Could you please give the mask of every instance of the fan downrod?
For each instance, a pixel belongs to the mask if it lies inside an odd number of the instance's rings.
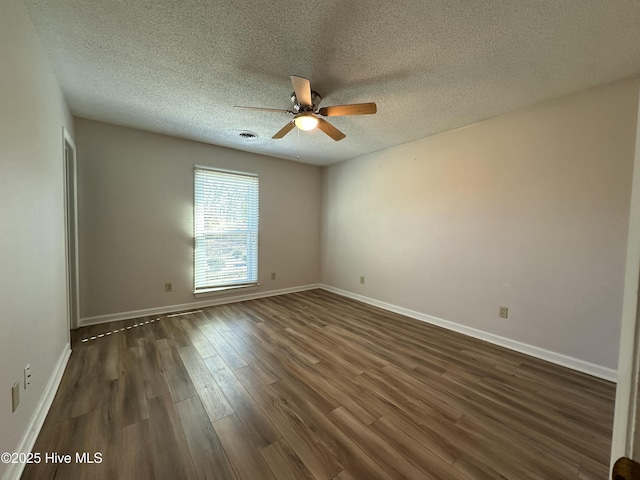
[[[318,108],[320,103],[322,99],[321,95],[312,89],[311,94],[312,105],[308,106],[303,106],[298,100],[294,91],[291,96],[291,101],[293,104],[293,108],[294,112],[299,113],[308,112],[317,113]]]

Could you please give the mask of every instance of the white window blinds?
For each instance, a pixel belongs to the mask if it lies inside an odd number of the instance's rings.
[[[259,207],[259,181],[256,175],[208,169],[196,166],[194,177],[194,229],[195,243],[194,266],[194,294],[213,289],[257,284]]]

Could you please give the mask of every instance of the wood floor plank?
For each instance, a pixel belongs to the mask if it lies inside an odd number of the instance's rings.
[[[305,422],[313,432],[323,443],[329,447],[337,462],[344,466],[355,479],[367,480],[378,479],[390,479],[394,478],[381,470],[379,465],[363,450],[363,446],[356,443],[344,432],[333,423],[298,391],[286,380],[282,380],[271,385],[271,388],[277,391],[282,401],[292,405],[296,412],[305,419]]]
[[[233,348],[215,328],[212,323],[199,322],[199,327],[206,338],[214,347],[220,356],[231,369],[241,368],[248,365],[247,364],[238,352],[236,352]],[[219,317],[217,321],[221,321]]]
[[[238,329],[234,329],[229,331],[219,333],[222,337],[240,356],[244,358],[244,352],[251,352],[251,345],[258,343],[257,338],[253,344],[248,344],[243,341],[240,335],[238,335]]]
[[[273,383],[283,378],[277,370],[273,368],[268,361],[252,352],[243,352],[242,355],[249,366],[259,375],[263,382],[267,384]]]
[[[330,399],[334,403],[341,406],[347,410],[364,424],[368,425],[378,419],[379,415],[363,407],[362,402],[343,390],[336,386],[334,382],[327,379],[317,372],[315,368],[313,369],[306,369],[304,378],[305,382],[312,385],[314,389],[324,392]]]
[[[288,480],[292,479],[307,480],[315,480],[315,478],[294,451],[284,439],[282,439],[262,449],[261,452],[267,463],[278,480]]]
[[[148,418],[147,404],[143,376],[140,366],[140,354],[139,347],[135,347],[120,351],[120,372],[117,396],[117,410],[120,412],[119,417],[120,426],[123,427],[140,421]]]
[[[526,436],[520,435],[515,431],[497,427],[493,422],[488,425],[470,416],[466,415],[456,423],[456,427],[467,433],[467,440],[461,443],[467,453],[475,453],[476,458],[486,458],[485,462],[498,472],[518,471],[521,477],[543,480],[551,478],[574,478],[578,470],[579,458],[568,458],[558,454],[558,450],[531,442]],[[506,439],[512,446],[509,452],[497,451]],[[510,466],[510,458],[515,454],[520,459],[515,468]]]
[[[322,360],[333,365],[338,369],[342,371],[344,375],[353,376],[363,373],[363,369],[358,368],[345,360],[333,350],[338,346],[332,342],[328,342],[322,343],[322,337],[316,336],[312,338],[307,335],[303,334],[296,330],[289,328],[285,330],[285,333],[296,338],[309,349],[313,351],[316,356]],[[314,362],[315,365],[320,362]]]
[[[101,392],[101,401],[93,412],[95,415],[83,423],[87,426],[86,431],[87,437],[78,446],[78,452],[82,452],[81,446],[85,447],[87,452],[93,454],[100,452],[104,458],[103,461],[108,468],[106,471],[108,475],[115,474],[117,456],[116,451],[118,433],[122,424],[122,414],[117,403],[120,386],[120,380],[115,380],[103,385]],[[100,436],[95,434],[96,430],[100,432]]]
[[[353,477],[345,470],[344,470],[341,472],[332,479],[333,480],[353,480]]]
[[[459,384],[453,389],[450,385],[435,378],[424,378],[422,373],[418,373],[419,367],[409,373],[385,367],[386,372],[392,371],[398,378],[410,383],[420,380],[415,386],[419,389],[419,383],[428,384],[434,393],[439,391],[438,395],[446,397],[450,403],[471,416],[479,416],[486,419],[492,425],[499,426],[505,424],[510,425],[514,430],[526,432],[529,438],[538,440],[545,439],[544,443],[551,444],[558,450],[567,452],[577,450],[587,457],[596,455],[598,460],[603,463],[607,463],[608,453],[596,442],[592,442],[592,437],[586,439],[574,433],[582,431],[581,425],[575,425],[573,435],[563,427],[557,426],[552,420],[540,414],[501,402],[499,397],[488,397],[469,387],[458,388]]]
[[[213,309],[204,310],[205,315],[207,315],[214,328],[220,333],[228,332],[232,330],[232,325],[237,321],[235,313],[230,309],[230,305],[226,304],[222,304]]]
[[[186,440],[198,479],[237,480],[235,475],[220,441],[199,397],[195,396],[176,404],[176,408],[182,424]]]
[[[491,467],[487,465],[480,459],[475,458],[467,453],[463,453],[456,461],[454,464],[454,468],[458,471],[466,475],[471,479],[478,480],[509,480],[509,477],[506,477],[492,469]]]
[[[239,480],[275,480],[275,477],[266,463],[260,452],[251,440],[237,416],[233,414],[213,422],[213,425],[220,440],[228,456],[235,473]]]
[[[460,441],[460,436],[455,434],[455,425],[446,419],[437,415],[431,415],[427,418],[418,420],[395,406],[384,402],[379,399],[367,398],[374,403],[377,409],[383,412],[385,423],[389,422],[424,447],[427,451],[439,457],[445,462],[451,465],[463,450]]]
[[[353,378],[340,369],[327,362],[323,361],[313,366],[317,375],[321,377],[339,391],[341,395],[349,398],[358,403],[359,407],[367,413],[365,414],[359,414],[354,411],[352,413],[361,419],[363,423],[367,423],[367,417],[376,419],[382,416],[381,411],[374,405],[370,402],[366,401],[361,388],[353,382]],[[349,405],[349,402],[340,403],[345,406]]]
[[[161,319],[160,326],[165,332],[166,338],[172,339],[178,347],[192,346],[191,338],[188,336],[183,327],[184,319],[186,318],[190,318],[190,314],[186,316],[172,317],[165,317]]]
[[[156,478],[169,480],[184,479],[193,479],[197,478],[181,423],[171,396],[167,394],[148,399],[149,411],[149,427]]]
[[[311,348],[294,336],[287,335],[287,329],[276,329],[265,322],[257,325],[260,328],[266,331],[269,331],[269,339],[275,344],[281,347],[285,347],[290,351],[291,355],[310,365],[314,364],[320,361],[320,359]]]
[[[451,464],[425,449],[412,437],[400,427],[383,417],[382,417],[370,425],[371,430],[376,433],[379,437],[419,468],[430,478],[444,478],[452,480],[471,480],[465,475],[461,474],[450,468]]]
[[[358,344],[355,344],[346,339],[343,339],[339,329],[335,329],[333,330],[328,327],[323,327],[323,333],[341,345],[337,350],[338,350],[364,369],[375,368],[380,368],[389,364],[389,361],[382,358],[370,352],[364,347]]]
[[[72,460],[69,464],[53,463],[53,472],[58,478],[97,479],[105,479],[114,478],[117,474],[117,437],[119,429],[116,417],[116,398],[118,387],[118,379],[108,383],[108,387],[102,390],[102,401],[91,411],[81,416],[60,422],[54,427],[54,431],[45,450],[39,451],[34,448],[33,452],[39,452],[44,463],[39,466],[47,467],[44,457],[48,453],[55,452],[61,455],[69,455]],[[45,468],[33,477],[26,471],[22,478],[50,478],[51,470]],[[91,463],[79,461],[77,455],[82,455],[87,452],[86,460],[94,460],[96,452],[100,454],[101,458],[99,462]],[[100,431],[100,435],[95,434]]]
[[[316,371],[322,371],[327,378],[331,378],[350,379],[358,375],[362,374],[365,370],[355,366],[344,358],[340,356],[339,352],[333,350],[333,354],[337,357],[333,358],[329,357],[313,366]]]
[[[317,480],[328,480],[340,472],[344,468],[338,462],[327,445],[315,436],[309,427],[290,407],[286,402],[282,401],[272,389],[262,382],[258,376],[248,367],[233,371],[236,376],[263,410],[272,422],[277,427],[294,451]]]
[[[595,480],[606,479],[609,475],[609,468],[606,466],[599,463],[587,460],[584,460],[579,468],[579,472],[577,478],[579,480]]]
[[[60,455],[75,454],[72,450],[73,444],[78,437],[79,427],[84,421],[84,416],[72,418],[70,417],[50,424],[47,431],[41,432],[31,452],[40,454],[42,459],[49,452],[55,452]],[[53,465],[43,460],[39,463],[31,463],[26,465],[21,477],[22,480],[45,480],[57,478],[73,478],[75,466],[63,463]]]
[[[198,327],[196,321],[192,316],[182,319],[181,326],[191,343],[196,349],[202,358],[218,355],[218,353],[202,332]]]
[[[176,403],[196,395],[197,392],[180,356],[177,346],[173,340],[164,338],[156,342],[162,364],[164,373],[173,399]]]
[[[139,340],[140,356],[140,368],[142,375],[146,397],[151,398],[171,392],[165,374],[160,353],[158,349],[155,337],[146,337]]]
[[[227,333],[233,333],[237,338],[243,342],[248,346],[254,345],[262,341],[252,333],[253,329],[250,325],[246,325],[249,323],[248,321],[234,327],[232,331]],[[222,335],[224,336],[225,331]]]
[[[142,318],[138,319],[133,319],[125,320],[118,336],[120,350],[125,350],[129,348],[134,348],[138,346],[140,339],[145,338],[149,332],[145,327],[146,318]]]
[[[375,355],[375,358],[382,362],[386,362],[394,364],[403,368],[411,369],[416,367],[419,363],[412,359],[401,351],[393,351],[393,338],[389,337],[385,339],[383,334],[378,330],[374,336],[369,332],[364,333],[360,331],[333,325],[325,327],[332,330],[345,339],[362,348],[367,352]],[[376,366],[382,366],[382,363]]]
[[[313,370],[303,364],[299,364],[286,352],[281,351],[273,353],[279,357],[281,366],[286,373],[285,377],[290,383],[294,384],[301,394],[311,403],[317,408],[324,413],[328,413],[339,406],[337,402],[323,387],[323,382],[312,380],[313,374]]]
[[[538,458],[545,458],[544,463],[553,470],[554,464],[565,465],[558,470],[562,471],[564,467],[570,468],[582,458],[586,458],[580,450],[576,451],[555,437],[539,432],[537,426],[511,419],[495,408],[488,410],[481,404],[469,405],[466,413],[457,423],[457,427],[471,433],[483,431],[489,436],[494,437],[498,445],[511,445],[510,450],[522,449],[521,464],[528,456],[528,452],[539,451]],[[481,445],[483,449],[486,445],[487,441],[482,438]],[[480,422],[471,427],[466,426],[473,421]],[[501,457],[497,451],[494,456]]]
[[[270,445],[278,441],[281,437],[280,432],[276,429],[268,418],[255,402],[236,377],[232,371],[220,357],[216,356],[205,359],[204,362],[227,399],[249,435],[252,439],[257,448],[261,449]]]
[[[375,431],[360,423],[356,418],[351,415],[343,408],[339,407],[330,413],[329,417],[355,444],[359,446],[393,479],[427,479],[429,478],[425,472],[421,472],[416,466],[407,460],[403,455],[393,448],[375,433]]]
[[[286,328],[283,332],[296,338],[306,346],[304,347],[311,349],[321,357],[327,350],[328,352],[339,346],[335,342],[320,336],[314,336],[308,325],[293,328],[291,327]]]
[[[150,444],[151,440],[149,430],[149,423],[147,419],[140,422],[128,425],[120,430],[118,446],[118,478],[156,478],[155,473],[153,455]]]
[[[281,359],[278,349],[273,347],[269,348],[266,348],[266,343],[262,342],[252,347],[252,354],[258,358],[263,365],[263,368],[267,368],[271,375],[280,379],[287,378],[289,374],[285,368],[283,368]],[[274,382],[266,382],[270,384]]]
[[[111,328],[114,324],[108,324],[108,328],[105,329],[105,336],[96,345],[99,349],[95,375],[97,379],[101,378],[106,381],[116,380],[120,374],[119,366],[118,343],[117,336],[113,334]]]
[[[414,411],[419,415],[422,412],[432,412],[454,421],[460,418],[463,413],[458,409],[446,402],[438,399],[425,397],[421,386],[402,380],[410,378],[409,376],[403,377],[399,377],[399,372],[405,373],[398,369],[392,371],[396,374],[387,374],[387,371],[379,372],[372,371],[364,372],[361,376],[354,377],[354,381],[361,382],[376,388],[390,399],[400,406],[402,406]]]
[[[58,404],[60,410],[55,414],[60,418],[67,418],[80,416],[90,412],[94,408],[95,392],[94,385],[101,383],[98,378],[95,378],[89,373],[98,368],[99,353],[99,349],[95,348],[87,348],[79,350],[78,354],[73,360],[73,369],[75,373],[70,380],[71,384],[65,391],[67,392],[67,402],[63,401]],[[96,347],[97,343],[91,346]],[[119,355],[116,361],[119,362]]]
[[[208,358],[204,360],[200,357],[194,346],[187,346],[179,349],[179,355],[182,360],[196,391],[199,396],[211,422],[232,414],[234,411],[227,399],[214,379],[210,371],[205,364],[205,360],[218,359],[218,356]]]

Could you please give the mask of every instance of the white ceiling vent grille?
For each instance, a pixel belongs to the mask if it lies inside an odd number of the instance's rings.
[[[249,141],[255,140],[258,138],[258,134],[254,132],[248,131],[241,131],[237,134],[241,139]]]

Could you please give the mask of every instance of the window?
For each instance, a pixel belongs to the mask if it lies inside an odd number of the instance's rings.
[[[194,233],[195,241],[194,264],[194,294],[220,289],[244,286],[257,285],[259,205],[259,181],[257,175],[217,170],[196,166],[194,176]]]

